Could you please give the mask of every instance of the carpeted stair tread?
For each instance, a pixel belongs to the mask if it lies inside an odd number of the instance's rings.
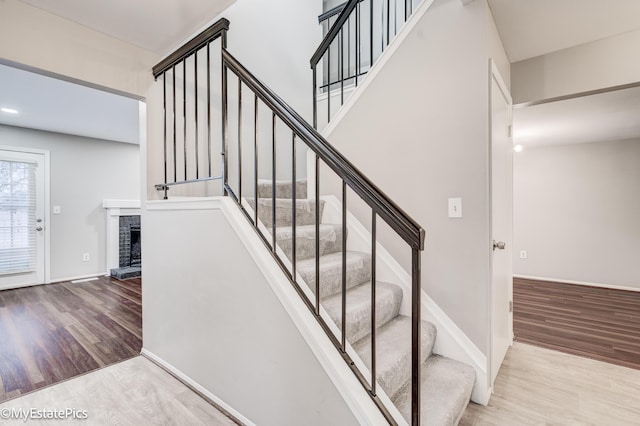
[[[376,370],[378,382],[389,396],[392,399],[411,378],[411,317],[398,315],[391,321],[376,330]],[[422,338],[421,345],[422,363],[432,354],[437,332],[434,324],[422,320],[421,330]],[[352,345],[354,349],[370,369],[371,363],[371,340],[369,335]]]
[[[429,426],[453,426],[458,424],[470,400],[471,394],[475,381],[475,369],[463,363],[437,355],[431,355],[422,366],[421,409],[421,424]],[[410,388],[408,383],[393,400],[400,413],[410,422],[411,401]]]
[[[347,290],[346,317],[347,340],[353,343],[368,335],[371,330],[371,283],[367,282]],[[377,281],[376,286],[376,327],[382,326],[397,316],[399,311],[402,298],[402,290],[398,285]],[[341,292],[322,300],[321,304],[340,329],[342,322],[342,309]]]
[[[335,294],[341,291],[342,287],[342,251],[328,254],[320,257],[320,269],[321,297],[327,297]],[[370,254],[362,252],[348,250],[346,253],[346,284],[348,289],[362,283],[370,281],[371,277],[371,258]],[[313,257],[299,261],[297,264],[297,271],[302,277],[311,290],[315,293],[315,254]]]
[[[296,199],[296,226],[310,225],[315,223],[316,216],[315,213],[315,200],[309,199]],[[292,199],[288,198],[276,199],[276,226],[292,226]],[[271,226],[272,222],[272,214],[273,198],[258,198],[258,216],[260,221],[267,227]],[[246,198],[246,201],[255,212],[255,202],[253,198]],[[319,204],[320,217],[321,219],[324,208],[324,201],[320,200]]]
[[[292,180],[276,180],[276,198],[285,198],[292,199]],[[272,198],[272,179],[258,179],[258,198]],[[296,180],[296,199],[303,199],[307,198],[307,183],[306,179]]]
[[[342,224],[320,224],[319,228],[320,256],[340,251],[342,246]],[[296,259],[307,259],[315,256],[315,247],[316,241],[315,224],[311,225],[296,226]],[[276,227],[276,242],[285,253],[291,260],[293,235],[291,226],[283,226],[281,227]]]

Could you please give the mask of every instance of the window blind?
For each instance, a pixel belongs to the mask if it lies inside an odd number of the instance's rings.
[[[36,163],[0,160],[0,275],[34,271],[36,267],[37,245],[36,236]]]

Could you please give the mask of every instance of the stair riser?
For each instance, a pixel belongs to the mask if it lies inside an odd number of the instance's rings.
[[[315,257],[316,243],[315,237],[310,235],[306,235],[304,236],[296,237],[296,258],[299,260]],[[326,237],[325,235],[321,235],[319,247],[321,256],[327,254],[334,253],[340,251],[342,247],[342,233],[341,229],[336,229],[332,237]],[[283,250],[289,260],[292,258],[292,238],[278,238],[277,243],[279,247]]]
[[[329,297],[342,291],[342,264],[323,265],[321,262],[320,287],[320,293],[322,298]],[[371,263],[370,258],[359,258],[354,261],[347,260],[346,285],[347,289],[352,288],[364,282],[370,281],[371,277]],[[311,270],[298,270],[301,276],[313,292],[315,292],[315,269]]]
[[[363,338],[371,333],[371,304],[367,302],[364,306],[354,306],[347,297],[347,310],[346,323],[347,339],[351,344]],[[392,293],[388,293],[383,297],[378,297],[376,301],[376,327],[382,326],[398,315],[402,297],[402,290],[398,287]],[[332,309],[328,313],[339,328],[341,328],[341,311]]]
[[[296,202],[296,225],[299,226],[315,224],[316,215],[315,214],[315,202],[311,202],[307,200],[301,200]],[[293,221],[292,218],[292,211],[291,200],[276,200],[276,226],[291,226]],[[272,200],[265,201],[259,200],[258,205],[258,215],[259,219],[264,225],[268,227],[272,225]],[[322,218],[324,207],[324,202],[320,202],[320,218]],[[247,200],[252,209],[255,209],[253,200]]]
[[[281,198],[292,199],[292,185],[291,181],[276,181],[276,198]],[[259,180],[258,183],[258,198],[272,198],[272,181]],[[306,181],[296,181],[296,199],[303,199],[307,198],[307,185]]]

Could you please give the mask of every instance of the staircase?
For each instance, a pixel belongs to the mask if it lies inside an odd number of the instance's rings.
[[[221,180],[224,195],[232,199],[253,227],[309,311],[344,360],[384,418],[391,424],[430,425],[456,425],[470,399],[475,380],[475,370],[466,365],[433,353],[437,330],[433,324],[421,320],[422,308],[421,261],[425,235],[424,229],[328,142],[318,131],[242,65],[225,47],[229,21],[223,18],[185,44],[153,68],[154,77],[163,79],[164,181],[155,187],[168,198],[169,188]],[[378,280],[376,221],[386,225],[411,253],[410,283]],[[353,250],[355,238],[348,244],[347,212],[350,206],[347,201],[348,190],[371,213],[369,251]],[[321,187],[330,195],[342,194],[342,221],[335,223],[325,221],[327,204],[317,197]],[[353,15],[355,29],[360,27],[360,0],[349,0],[334,25],[347,24]],[[314,85],[316,80],[315,64],[326,54],[329,62],[331,45],[341,30],[333,28],[314,57]],[[313,195],[308,193],[306,179],[298,180],[297,148],[306,152],[308,170],[300,175],[313,179]],[[217,149],[212,138],[219,130],[222,144],[221,175],[212,172],[217,163],[211,154]],[[211,119],[213,101],[220,102],[221,126],[217,129]],[[390,41],[390,16],[400,16],[389,12],[387,2],[385,43]],[[222,67],[211,68],[209,59],[212,54],[220,54]],[[412,1],[405,0],[404,17],[410,14]],[[187,99],[193,103],[193,117],[187,117]],[[207,120],[198,119],[198,104],[206,114]],[[207,66],[207,72],[198,72],[198,59]],[[333,81],[328,74],[327,90],[331,92]],[[291,176],[290,180],[277,180],[276,176]],[[356,68],[361,75],[362,63],[358,60]],[[342,190],[328,184],[340,182]],[[345,81],[341,70],[341,93]],[[175,106],[181,97],[182,109]],[[271,179],[261,180],[268,172]],[[327,117],[331,117],[329,99]]]
[[[405,419],[410,422],[411,399],[410,386],[411,364],[411,318],[399,314],[404,291],[398,284],[376,281],[376,372],[377,382]],[[475,370],[465,364],[434,354],[433,349],[437,333],[435,325],[422,320],[421,337],[422,387],[421,411],[424,425],[457,425],[469,401],[475,380]],[[371,287],[372,269],[371,254],[358,251],[346,250],[346,339],[366,367],[371,369]],[[342,328],[342,224],[320,222],[319,290],[322,307],[338,330]],[[277,181],[275,190],[276,216],[273,222],[272,180],[258,180],[257,216],[260,222],[268,230],[275,221],[277,245],[291,262],[293,242],[293,230],[292,181]],[[297,181],[295,218],[296,226],[296,260],[299,282],[305,284],[314,296],[316,290],[315,227],[315,199],[308,199],[306,181]],[[245,198],[246,202],[255,213],[256,203],[254,198]],[[325,202],[319,201],[321,219]]]

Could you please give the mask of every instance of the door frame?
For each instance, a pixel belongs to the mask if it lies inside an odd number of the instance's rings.
[[[511,106],[510,114],[511,128],[510,132],[512,136],[512,113],[513,101],[508,88],[494,60],[489,57],[488,64],[488,175],[488,196],[489,218],[488,222],[489,230],[489,239],[487,242],[487,247],[489,251],[488,262],[489,266],[488,283],[488,346],[487,363],[488,383],[490,388],[493,389],[493,344],[493,327],[494,323],[493,312],[494,279],[493,266],[493,252],[492,247],[493,237],[493,190],[492,186],[493,178],[493,138],[492,134],[493,128],[492,105],[493,100],[492,95],[492,90],[493,80],[496,81],[500,90]],[[511,313],[509,324],[510,346],[513,346],[513,316]],[[509,291],[509,301],[513,301],[513,283]],[[511,208],[513,211],[513,198],[511,201]],[[511,236],[513,235],[513,221],[511,224],[512,231]],[[507,243],[512,245],[512,240]],[[513,264],[513,258],[509,261]],[[511,173],[513,177],[513,171]]]
[[[44,159],[44,219],[45,223],[44,236],[44,282],[39,284],[47,284],[51,282],[50,261],[51,210],[50,205],[50,183],[51,179],[50,170],[50,151],[41,149],[0,145],[0,150],[43,155]],[[21,285],[15,288],[23,287]]]

